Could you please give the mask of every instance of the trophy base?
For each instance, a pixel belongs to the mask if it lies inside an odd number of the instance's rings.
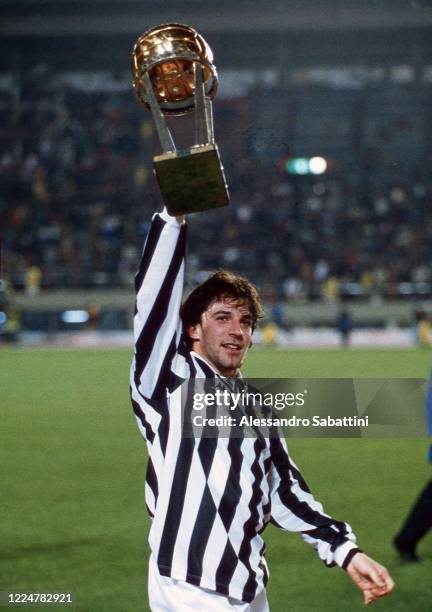
[[[157,156],[153,158],[155,172],[164,203],[170,215],[174,216],[198,212],[225,206],[229,203],[229,194],[217,146],[213,143],[170,152]]]

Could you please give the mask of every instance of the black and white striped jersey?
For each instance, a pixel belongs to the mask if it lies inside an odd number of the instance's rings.
[[[269,522],[279,528],[300,533],[305,541],[312,545],[326,564],[344,566],[356,550],[355,538],[349,525],[332,519],[324,513],[321,504],[314,499],[287,450],[285,440],[279,437],[193,438],[182,436],[181,409],[181,384],[184,380],[219,376],[210,364],[188,349],[184,339],[179,313],[183,290],[186,226],[164,212],[154,216],[136,279],[136,308],[134,320],[135,352],[131,368],[131,399],[139,428],[146,441],[148,452],[146,484],[146,503],[152,522],[149,537],[151,549],[161,574],[250,603],[264,587],[268,576],[261,533]]]

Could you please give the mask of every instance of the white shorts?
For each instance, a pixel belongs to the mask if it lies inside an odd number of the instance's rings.
[[[152,554],[149,559],[148,576],[148,587],[150,608],[152,612],[186,612],[190,611],[211,612],[235,611],[240,612],[269,612],[268,604],[265,589],[249,604],[182,581],[163,576],[159,572]]]

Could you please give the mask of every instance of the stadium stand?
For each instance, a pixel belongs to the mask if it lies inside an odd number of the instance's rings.
[[[338,295],[365,298],[378,295],[387,298],[431,295],[432,221],[431,193],[421,163],[423,140],[418,127],[427,117],[427,95],[419,108],[419,95],[405,96],[403,106],[384,115],[381,124],[375,111],[389,98],[387,89],[368,100],[364,136],[354,146],[350,137],[357,119],[340,121],[346,132],[330,140],[325,137],[334,131],[337,109],[331,114],[321,111],[325,104],[335,107],[335,92],[301,88],[296,94],[290,93],[290,103],[298,108],[292,140],[280,133],[290,144],[277,150],[259,111],[252,105],[222,101],[216,108],[216,127],[227,171],[233,205],[229,209],[191,218],[189,273],[195,277],[223,262],[228,267],[253,279],[263,290],[292,299],[334,300]],[[0,183],[3,203],[1,214],[7,275],[14,289],[24,289],[38,267],[42,289],[61,287],[129,287],[150,215],[160,200],[151,172],[151,155],[158,150],[149,117],[138,108],[129,91],[88,93],[54,78],[51,89],[34,86],[34,80],[17,101],[12,93],[2,92],[0,118],[3,126]],[[317,150],[335,163],[323,176],[289,176],[281,163],[293,152],[304,155]],[[420,158],[410,174],[403,176],[398,157],[401,149],[415,152],[409,159]],[[346,109],[345,100],[353,92],[338,93],[340,109]],[[269,151],[261,149],[257,140],[268,137]],[[378,134],[372,151],[370,141],[373,129]],[[318,148],[318,131],[327,145]],[[385,170],[395,165],[392,177]],[[348,152],[353,162],[346,162]]]

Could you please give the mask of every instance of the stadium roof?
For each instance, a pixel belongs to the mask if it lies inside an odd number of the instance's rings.
[[[42,36],[130,34],[146,28],[147,24],[178,21],[194,24],[203,31],[210,32],[224,31],[228,32],[295,31],[315,30],[427,28],[432,27],[432,2],[428,0],[338,0],[271,0],[258,2],[250,0],[219,0],[215,3],[202,0],[165,0],[159,3],[147,0],[0,0],[2,19],[0,23],[0,36]]]

